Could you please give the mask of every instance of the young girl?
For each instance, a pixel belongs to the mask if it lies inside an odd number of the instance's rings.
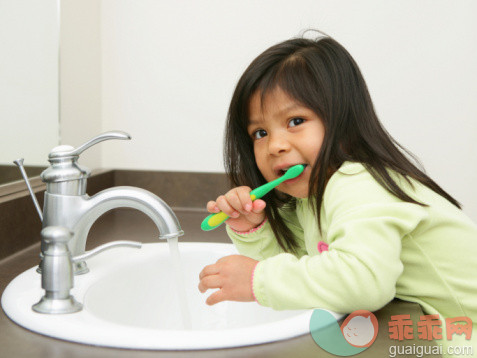
[[[466,316],[477,323],[477,227],[460,209],[459,203],[439,186],[403,154],[404,150],[386,131],[377,118],[367,87],[358,67],[348,52],[332,38],[322,37],[317,40],[293,39],[271,47],[253,61],[239,80],[230,105],[226,130],[225,161],[228,175],[235,188],[206,205],[210,213],[222,211],[232,217],[226,222],[228,234],[242,255],[228,256],[204,268],[200,275],[200,292],[219,288],[206,301],[211,305],[225,300],[252,301],[277,309],[323,308],[342,313],[350,313],[361,308],[375,312],[396,297],[420,304],[426,314],[439,314],[441,319]],[[287,168],[299,164],[306,165],[300,177],[284,182],[261,200],[251,201],[249,193],[254,188],[281,176]]]

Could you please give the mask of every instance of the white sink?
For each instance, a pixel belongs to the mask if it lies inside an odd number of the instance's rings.
[[[7,287],[2,297],[2,306],[6,314],[16,323],[32,331],[56,338],[87,344],[122,348],[178,350],[223,348],[257,344],[281,340],[309,333],[309,326],[312,310],[298,311],[277,311],[252,303],[223,302],[213,306],[207,306],[204,301],[211,292],[202,295],[198,289],[198,276],[203,267],[224,256],[237,253],[232,244],[196,243],[178,243],[190,315],[191,326],[186,328],[184,324],[172,261],[167,243],[144,244],[141,249],[118,248],[102,253],[88,261],[90,272],[84,275],[76,276],[72,293],[77,300],[85,305],[79,313],[52,315],[36,313],[31,308],[43,295],[40,276],[34,267],[16,277]]]

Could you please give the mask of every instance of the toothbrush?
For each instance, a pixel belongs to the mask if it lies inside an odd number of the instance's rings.
[[[304,170],[306,165],[299,164],[289,168],[284,175],[251,191],[250,196],[252,201],[261,198],[269,192],[274,188],[283,182],[287,180],[293,179],[299,176]],[[214,229],[219,226],[229,218],[229,216],[223,212],[211,214],[204,219],[201,225],[201,229],[205,231],[209,231]]]

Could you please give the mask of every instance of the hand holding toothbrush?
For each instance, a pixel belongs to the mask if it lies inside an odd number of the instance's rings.
[[[288,169],[284,175],[253,190],[244,186],[232,189],[226,194],[218,198],[216,202],[211,201],[207,204],[207,208],[212,214],[205,218],[201,225],[202,230],[212,230],[221,225],[224,221],[232,219],[228,226],[238,231],[248,231],[258,226],[265,218],[263,211],[265,207],[265,202],[258,200],[283,182],[298,177],[304,171],[305,165],[299,164]]]
[[[231,218],[226,221],[228,226],[237,231],[246,232],[260,225],[265,218],[265,214],[264,210],[266,206],[265,200],[257,199],[252,201],[250,194],[252,189],[246,186],[240,186],[231,190],[225,194],[220,196],[214,201],[209,201],[207,205],[207,210],[213,214],[222,212]]]

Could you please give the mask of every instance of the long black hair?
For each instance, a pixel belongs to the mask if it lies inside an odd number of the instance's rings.
[[[320,210],[326,184],[330,176],[346,161],[361,162],[381,186],[403,201],[423,205],[405,193],[390,175],[388,168],[400,174],[412,185],[409,178],[415,179],[442,196],[460,209],[460,204],[446,192],[412,162],[406,155],[417,161],[413,155],[393,139],[383,127],[376,114],[370,95],[363,77],[355,61],[343,46],[329,36],[322,36],[315,40],[303,38],[296,38],[274,45],[256,58],[243,73],[235,89],[229,108],[225,134],[224,157],[226,171],[232,186],[246,185],[254,188],[266,182],[256,165],[252,140],[247,131],[249,120],[249,103],[253,93],[261,93],[262,97],[278,87],[294,99],[312,110],[322,119],[325,129],[325,135],[320,151],[311,171],[308,196],[316,202],[314,208],[321,231]],[[295,199],[275,190],[263,197],[267,203],[266,214],[279,244],[285,251],[294,252],[298,244],[280,216],[278,209],[287,203],[293,204]]]

